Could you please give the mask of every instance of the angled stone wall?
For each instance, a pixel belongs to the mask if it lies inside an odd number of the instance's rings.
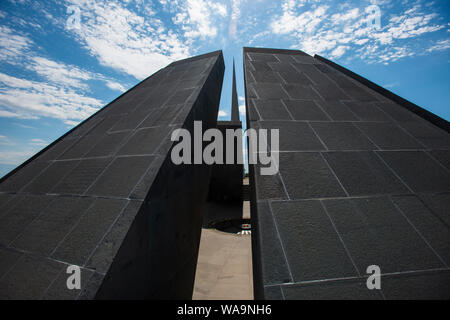
[[[449,126],[443,119],[432,123],[405,107],[401,99],[393,100],[381,90],[374,91],[363,82],[348,76],[329,63],[325,63],[300,51],[252,48],[244,48],[244,63],[247,117],[247,128],[280,129],[280,155],[279,174],[271,176],[260,176],[259,165],[250,165],[250,176],[255,298],[272,299],[369,299],[450,298],[450,223],[448,211],[450,204],[450,134],[434,124]],[[381,290],[369,290],[366,285],[367,269],[372,264],[381,268]]]
[[[210,167],[202,165],[174,165],[169,157],[173,143],[170,139],[172,130],[182,127],[192,131],[195,119],[203,121],[203,130],[216,126],[216,122],[224,69],[223,54],[219,51],[173,63],[148,78],[118,98],[1,180],[0,185],[0,299],[35,299],[176,298],[191,299],[204,204],[207,195]],[[68,290],[66,286],[66,267],[73,264],[82,267],[81,290]]]

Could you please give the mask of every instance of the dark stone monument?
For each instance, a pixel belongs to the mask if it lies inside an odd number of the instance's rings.
[[[436,116],[357,75],[321,57],[314,58],[300,51],[254,48],[244,48],[244,69],[248,128],[280,129],[280,172],[272,176],[260,176],[260,164],[249,166],[251,197],[252,235],[255,299],[371,299],[450,298],[450,170],[450,139],[448,122]],[[379,266],[381,273],[381,290],[369,290],[366,285],[367,268],[372,265]]]
[[[224,70],[223,53],[219,51],[175,62],[146,79],[56,141],[0,181],[0,299],[132,299],[137,298],[166,299],[190,299],[192,295],[204,206],[207,196],[211,167],[206,165],[173,165],[170,155],[172,145],[171,134],[174,129],[183,127],[192,133],[195,120],[202,121],[203,130],[216,127],[217,117]],[[81,290],[68,290],[66,286],[67,268],[71,264],[81,266]]]
[[[205,213],[203,224],[206,227],[211,227],[213,223],[225,220],[242,219],[243,187],[242,183],[243,179],[243,158],[241,145],[236,137],[234,140],[234,164],[227,164],[225,160],[227,152],[224,138],[224,145],[223,151],[224,159],[224,164],[214,164],[212,169],[208,199],[207,209]],[[237,95],[235,69],[233,60],[232,106],[231,107],[231,121],[217,121],[217,127],[221,132],[225,139],[227,129],[238,130],[242,130],[242,124],[239,118],[238,99]]]

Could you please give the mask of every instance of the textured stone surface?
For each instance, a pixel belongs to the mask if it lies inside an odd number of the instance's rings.
[[[251,200],[259,203],[251,205],[253,224],[254,284],[255,298],[276,299],[393,299],[428,298],[448,299],[449,293],[448,287],[450,211],[450,177],[449,134],[435,125],[446,121],[427,122],[424,112],[411,112],[400,97],[382,91],[373,84],[320,57],[314,58],[300,51],[256,48],[244,48],[244,63],[248,128],[280,129],[279,173],[272,176],[260,176],[260,164],[249,165]],[[366,286],[367,266],[380,265],[382,275],[382,290],[369,290]],[[259,73],[270,74],[270,84],[253,75]]]
[[[203,204],[206,199],[210,168],[206,166],[175,166],[168,155],[171,149],[170,132],[182,126],[192,131],[194,120],[202,120],[204,129],[215,127],[224,68],[221,51],[175,62],[151,76],[112,102],[0,181],[0,297],[10,299],[50,299],[191,298],[200,233]],[[82,290],[68,290],[65,284],[68,276],[64,270],[69,263],[82,267]]]

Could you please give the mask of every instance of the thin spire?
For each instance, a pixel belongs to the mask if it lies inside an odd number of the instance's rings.
[[[239,116],[239,111],[237,94],[236,85],[236,79],[235,68],[234,57],[233,59],[233,73],[232,92],[232,97],[231,116],[231,121],[240,121]]]

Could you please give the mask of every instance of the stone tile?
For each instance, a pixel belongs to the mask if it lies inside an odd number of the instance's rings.
[[[355,196],[398,193],[409,193],[407,187],[396,177],[376,154],[372,152],[330,152],[323,155],[347,191],[351,196]]]
[[[102,157],[114,155],[118,149],[130,134],[130,132],[119,132],[115,133],[106,134],[86,155],[86,157]]]
[[[0,191],[16,192],[20,190],[27,184],[35,177],[39,175],[43,170],[49,166],[49,163],[45,162],[39,162],[33,161],[14,173],[14,174],[10,176],[4,181],[0,185]]]
[[[393,197],[393,201],[403,213],[437,253],[445,262],[448,265],[450,265],[450,230],[447,224],[426,207],[426,206],[417,196],[405,196],[403,197]]]
[[[315,66],[311,64],[297,63],[292,65],[299,71],[303,73],[317,85],[334,85],[334,82],[323,73],[318,70]]]
[[[333,101],[349,99],[348,95],[347,95],[337,86],[333,84],[321,84],[316,86],[315,87],[315,88],[323,99],[326,101]]]
[[[450,271],[444,271],[442,272],[438,272],[418,274],[409,274],[394,276],[382,277],[382,289],[386,299],[393,300],[426,300],[430,299],[435,300],[450,300],[450,288],[448,284],[450,283]]]
[[[23,255],[12,270],[5,275],[0,282],[0,299],[4,300],[17,299],[21,300],[36,299],[42,298],[49,286],[62,270],[63,265],[54,261],[30,256],[31,255]]]
[[[100,175],[112,160],[111,158],[101,158],[99,159],[91,159],[81,160],[75,168],[68,174],[63,178],[61,182],[56,185],[52,190],[51,188],[51,193],[66,194],[71,194],[82,195]]]
[[[0,248],[0,280],[4,275],[4,274],[10,270],[20,258],[22,255],[22,253],[6,248]]]
[[[376,105],[393,119],[398,122],[416,122],[421,123],[426,121],[405,108],[395,103],[391,102],[376,102]]]
[[[0,244],[7,247],[16,237],[20,235],[27,226],[30,223],[54,200],[53,197],[39,196],[33,196],[24,196],[21,202],[16,205],[0,218]]]
[[[307,285],[297,285],[283,286],[283,291],[287,300],[380,300],[383,298],[377,290],[368,290],[365,281],[333,281],[324,283]]]
[[[253,102],[258,111],[262,118],[261,120],[290,120],[291,118],[284,105],[280,100],[253,100]]]
[[[75,132],[73,132],[74,136],[71,134],[65,138],[59,141],[55,144],[52,146],[36,159],[37,160],[33,162],[42,162],[46,161],[55,160],[64,152],[70,147],[77,142],[79,138],[75,136]]]
[[[403,149],[420,149],[424,147],[416,141],[416,140],[395,124],[391,123],[358,122],[354,124],[358,127],[375,143],[382,149],[388,150]]]
[[[99,272],[106,273],[124,240],[139,210],[142,205],[142,201],[130,201],[127,206],[112,227],[110,231],[106,236],[87,263],[87,267],[98,271]]]
[[[56,250],[52,255],[53,258],[72,264],[76,264],[83,267],[86,262],[99,242],[105,235],[108,230],[121,212],[127,201],[125,200],[103,199],[97,199],[93,206],[83,216],[76,226],[59,245]]]
[[[254,61],[274,62],[278,62],[278,60],[275,55],[271,54],[259,53],[247,53],[251,60]]]
[[[168,100],[166,104],[169,105],[173,105],[182,104],[186,103],[193,92],[193,90],[191,89],[186,89],[182,90],[176,91],[174,95]]]
[[[257,256],[261,260],[263,281],[264,285],[271,285],[275,284],[288,283],[292,281],[288,270],[287,263],[284,256],[279,237],[275,228],[273,217],[267,202],[259,202],[257,205],[257,220],[258,222],[256,226],[257,230],[255,235],[251,236],[257,236],[259,252],[257,252]]]
[[[345,196],[345,193],[340,186],[338,182],[322,158],[319,153],[307,153],[303,152],[299,153],[292,152],[290,153],[280,153],[280,170],[282,178],[286,186],[289,195],[291,199],[320,198]]]
[[[179,104],[180,105],[166,105],[165,107],[157,109],[151,114],[140,124],[139,128],[152,127],[166,125],[170,124],[174,119],[180,110],[182,109],[183,105]]]
[[[11,245],[12,246],[19,249],[40,254],[46,256],[50,255],[51,253],[78,221],[85,212],[95,200],[91,198],[65,197],[59,197],[49,206],[43,210],[42,214],[30,223],[23,232]]]
[[[287,256],[287,260],[295,282],[346,277],[356,276],[358,275],[341,242],[321,204],[319,201],[290,201],[288,202],[272,202],[272,208],[284,248]]]
[[[67,289],[67,280],[70,274],[66,273],[67,268],[63,268],[59,275],[46,291],[44,297],[43,295],[43,300],[74,300],[78,298],[88,284],[90,279],[94,273],[94,271],[83,268],[81,268],[80,283],[81,289]]]
[[[282,182],[278,174],[274,175],[261,175],[260,170],[260,166],[255,164],[255,182],[256,196],[258,200],[275,199],[287,199],[287,195],[285,194]]]
[[[286,121],[265,121],[260,123],[262,128],[267,129],[279,129],[279,150],[282,151],[307,150],[324,150],[324,146],[320,142],[312,130],[307,123]],[[269,131],[268,136],[269,138]]]
[[[258,85],[254,85],[254,89],[256,92],[258,98],[260,99],[267,100],[271,100],[288,99],[288,95],[287,94],[284,90],[281,85],[277,84],[256,84]],[[250,96],[249,98],[255,98],[251,96]]]
[[[374,103],[370,102],[363,102],[345,101],[344,103],[351,109],[353,113],[357,115],[361,120],[366,121],[387,121],[387,122],[391,121],[389,117],[383,112],[379,109],[377,107]]]
[[[377,198],[362,198],[350,200],[330,200],[324,201],[327,210],[348,250],[361,274],[365,274],[368,266],[373,265],[379,266],[382,274],[387,273],[421,270],[439,268],[443,266],[432,251],[387,197],[379,197]]]
[[[250,71],[254,79],[259,83],[279,83],[282,81],[279,75],[272,69],[269,66],[266,62],[258,61],[256,62],[251,62],[253,69],[254,70]]]
[[[373,150],[377,147],[359,131],[352,123],[340,122],[315,122],[310,124],[329,150]]]
[[[126,157],[116,158],[111,164],[103,173],[95,183],[91,186],[87,192],[88,195],[107,196],[120,197],[127,198],[133,189],[142,177],[153,160],[154,156],[139,156],[135,157]],[[120,185],[120,189],[116,187]]]
[[[433,148],[437,149],[442,148],[446,149],[450,148],[450,135],[446,132],[441,129],[436,127],[431,124],[427,123],[409,122],[402,122],[400,125],[405,129],[418,140],[429,148]]]
[[[155,127],[157,128],[151,128],[138,130],[134,134],[120,150],[118,151],[118,155],[133,155],[152,154],[156,152],[158,147],[165,138],[170,139],[167,136],[169,132],[168,128]]]
[[[339,101],[316,101],[329,116],[335,121],[356,121],[360,119],[343,103]]]
[[[84,137],[79,140],[69,148],[61,155],[58,158],[58,160],[77,159],[82,158],[86,153],[90,151],[93,146],[100,142],[103,137],[103,134],[99,134],[95,135],[89,135]]]
[[[386,162],[403,180],[409,187],[416,192],[445,192],[450,191],[450,174],[430,157],[429,155],[422,151],[384,151],[386,152],[378,152]],[[420,171],[416,169],[420,167]]]
[[[439,219],[450,228],[450,214],[448,209],[450,206],[450,194],[423,194],[419,196],[424,203],[427,208]]]
[[[319,95],[313,90],[311,86],[307,85],[308,86],[293,84],[285,84],[283,86],[286,91],[289,95],[291,99],[301,99],[312,100],[316,100],[320,99]]]
[[[440,163],[449,170],[450,170],[450,150],[433,150],[429,152],[433,158],[434,157]]]
[[[264,299],[267,300],[284,300],[283,297],[283,295],[281,291],[281,286],[277,285],[273,286],[267,287],[264,288]]]
[[[327,116],[313,100],[285,100],[284,102],[286,105],[290,113],[291,113],[295,120],[319,120],[326,121],[330,119]]]

